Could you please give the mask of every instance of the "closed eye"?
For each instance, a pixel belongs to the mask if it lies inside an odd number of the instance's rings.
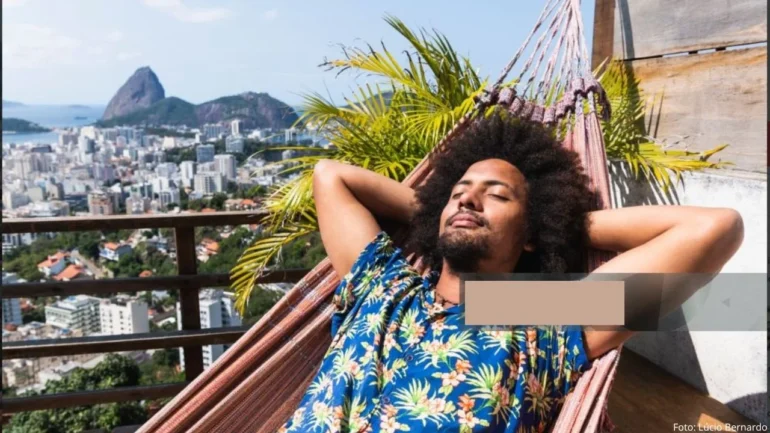
[[[489,194],[493,197],[497,199],[505,201],[509,201],[510,200],[506,197],[499,195],[493,194]]]

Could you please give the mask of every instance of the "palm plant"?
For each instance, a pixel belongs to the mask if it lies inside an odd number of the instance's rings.
[[[646,97],[639,87],[640,81],[634,77],[633,70],[622,60],[613,60],[608,63],[605,71],[597,77],[607,94],[610,103],[612,115],[609,120],[602,122],[606,153],[608,160],[624,161],[632,170],[634,176],[639,177],[641,173],[647,181],[657,184],[665,191],[672,185],[671,174],[675,175],[677,181],[681,182],[683,172],[714,168],[722,168],[730,162],[712,162],[707,159],[726,148],[727,144],[720,145],[714,148],[700,152],[672,148],[671,144],[665,143],[653,136],[645,124],[647,109]],[[653,108],[662,97],[662,93],[653,96],[651,105]],[[649,124],[651,124],[654,116],[650,113]],[[604,63],[597,70],[603,69]]]
[[[400,181],[425,157],[458,120],[474,109],[475,99],[487,85],[487,80],[480,77],[467,58],[458,56],[446,37],[437,32],[414,32],[398,19],[386,16],[386,22],[410,44],[405,63],[398,61],[383,43],[378,51],[372,47],[343,49],[343,58],[325,62],[323,66],[341,73],[350,70],[370,74],[382,81],[376,84],[360,86],[342,107],[316,93],[303,95],[303,114],[297,122],[318,129],[331,144],[329,148],[287,146],[270,149],[300,151],[302,155],[276,163],[285,166],[283,173],[293,173],[297,176],[290,181],[272,188],[263,206],[268,213],[263,225],[264,235],[245,251],[231,272],[231,285],[236,294],[236,307],[243,312],[258,278],[266,272],[279,265],[282,247],[319,230],[312,194],[312,170],[319,159],[332,159],[362,167]],[[720,151],[722,147],[703,153],[669,150],[649,139],[643,124],[645,106],[637,83],[620,62],[612,62],[599,79],[608,93],[614,117],[603,125],[608,158],[626,160],[638,176],[640,167],[649,180],[670,184],[670,172],[680,178],[681,172],[721,166],[705,161],[712,154]],[[508,82],[502,86],[514,86],[516,82]]]

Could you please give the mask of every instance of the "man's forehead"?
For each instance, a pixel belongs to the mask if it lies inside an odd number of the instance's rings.
[[[507,161],[499,159],[488,159],[472,164],[466,171],[462,179],[465,180],[476,180],[480,181],[493,180],[509,182],[513,184],[523,183],[525,180],[522,174],[517,167]]]

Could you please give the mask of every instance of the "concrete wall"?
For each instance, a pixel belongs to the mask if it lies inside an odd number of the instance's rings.
[[[646,358],[744,415],[757,421],[767,422],[767,332],[709,331],[690,331],[686,329],[676,331],[640,333],[627,342],[626,347]],[[740,249],[724,268],[722,273],[767,273],[767,174],[729,170],[691,173],[684,176],[684,183],[666,194],[644,181],[635,180],[622,165],[613,162],[610,167],[614,207],[650,204],[675,204],[733,208],[741,213],[745,227],[745,240]]]

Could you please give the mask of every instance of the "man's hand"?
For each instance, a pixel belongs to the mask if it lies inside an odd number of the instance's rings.
[[[413,213],[415,194],[411,188],[396,181],[363,168],[331,160],[321,160],[315,165],[313,181],[313,191],[318,217],[319,229],[324,246],[335,270],[341,278],[348,273],[363,250],[382,229],[376,219],[387,218],[403,223],[408,223]]]

